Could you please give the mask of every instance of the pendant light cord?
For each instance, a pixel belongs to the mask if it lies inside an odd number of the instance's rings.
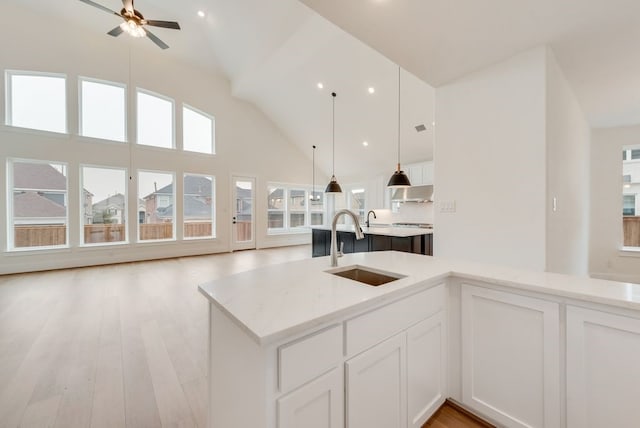
[[[316,146],[312,145],[313,150],[312,153],[312,194],[311,201],[315,200],[315,154]]]
[[[400,135],[401,123],[400,125],[401,117],[401,89],[400,82],[401,78],[400,77],[401,69],[399,65],[398,70],[398,128],[397,132],[398,138],[398,166],[397,168],[399,172],[400,168]]]
[[[335,98],[337,94],[334,91],[332,94],[333,99],[332,112],[332,176],[335,176]]]

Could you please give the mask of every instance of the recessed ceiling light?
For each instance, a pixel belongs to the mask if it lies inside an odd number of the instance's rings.
[[[204,18],[206,14],[205,13],[205,12],[200,10],[200,11],[197,12],[198,16],[202,18]]]
[[[366,147],[370,144],[366,141],[363,141],[362,145]]]
[[[323,89],[324,87],[323,83],[322,82],[318,82],[320,83],[317,83],[317,88],[319,89]]]
[[[375,93],[375,88],[373,87],[369,87],[368,90],[369,93],[371,94]]]

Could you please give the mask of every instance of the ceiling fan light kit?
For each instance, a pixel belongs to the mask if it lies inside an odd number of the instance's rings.
[[[117,37],[124,32],[136,38],[147,37],[161,49],[167,49],[169,46],[147,29],[143,28],[145,26],[151,26],[170,29],[181,30],[180,26],[177,22],[171,21],[146,20],[142,14],[134,8],[134,4],[133,0],[122,0],[123,7],[119,13],[110,9],[91,0],[79,0],[82,2],[95,7],[101,10],[119,17],[125,21],[120,25],[107,33],[113,37]]]

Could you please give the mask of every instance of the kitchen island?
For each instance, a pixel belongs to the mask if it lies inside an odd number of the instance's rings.
[[[329,269],[329,258],[318,258],[257,269],[199,286],[210,302],[209,427],[297,428],[302,427],[420,427],[448,396],[482,416],[505,426],[536,427],[640,426],[634,398],[640,394],[640,286],[547,273],[538,273],[397,252],[345,254],[338,268]],[[399,278],[376,288],[332,274],[354,266]]]
[[[381,226],[361,227],[366,239],[360,240],[355,240],[354,226],[343,226],[337,228],[338,249],[343,243],[343,253],[382,251],[400,251],[426,255],[433,255],[433,228],[401,227],[387,225]],[[330,255],[330,236],[331,228],[327,226],[313,226],[312,231],[312,257],[318,257]]]

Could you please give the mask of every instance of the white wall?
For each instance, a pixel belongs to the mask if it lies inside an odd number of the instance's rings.
[[[471,74],[436,90],[435,195],[436,199],[434,245],[435,255],[495,263],[539,270],[545,269],[545,204],[546,200],[545,141],[545,75],[546,49],[539,48],[518,55],[504,62]],[[456,213],[441,213],[438,204],[444,201],[455,201]]]
[[[24,131],[0,125],[0,199],[6,200],[6,159],[10,157],[69,162],[69,183],[70,249],[29,253],[14,253],[0,252],[0,273],[45,269],[225,251],[230,249],[231,198],[230,183],[232,174],[249,175],[257,178],[256,233],[258,247],[310,242],[310,235],[268,236],[266,230],[266,182],[311,183],[311,161],[297,147],[285,138],[275,125],[253,106],[232,97],[229,82],[223,77],[177,61],[145,39],[135,40],[123,36],[115,39],[55,20],[50,20],[12,4],[1,4],[0,9],[2,16],[11,16],[0,29],[0,69],[16,69],[65,73],[67,77],[68,112],[70,136]],[[135,219],[135,171],[139,168],[157,169],[177,172],[179,189],[183,172],[210,174],[216,176],[217,236],[215,240],[132,245],[101,248],[79,248],[79,197],[75,189],[79,188],[79,163],[127,167],[134,178],[129,187],[130,219]],[[77,76],[86,76],[126,83],[132,88],[138,86],[174,98],[178,112],[183,102],[215,116],[217,154],[213,156],[192,154],[176,151],[91,141],[78,137],[77,101]],[[135,141],[135,118],[131,113],[134,97],[129,102],[129,141]],[[0,246],[6,250],[7,227],[0,229]],[[136,234],[136,223],[129,221],[129,237],[132,241]],[[4,208],[0,210],[2,224],[7,225],[7,214]],[[179,121],[176,128],[176,138],[180,144],[181,126]],[[0,113],[3,118],[5,103],[1,103]],[[129,66],[129,46],[131,46],[132,60]],[[4,100],[4,86],[1,95]]]
[[[621,153],[624,146],[637,145],[640,140],[640,126],[624,127],[592,130],[591,141],[591,156],[592,160],[591,177],[591,212],[589,269],[592,276],[602,278],[640,283],[640,263],[636,254],[629,252],[620,252],[623,244],[622,219],[622,158]]]
[[[580,106],[553,54],[549,48],[547,58],[547,94],[546,127],[547,150],[546,247],[546,271],[580,275],[588,275],[589,221],[589,173],[590,129]],[[556,211],[553,210],[553,198],[556,198]]]

